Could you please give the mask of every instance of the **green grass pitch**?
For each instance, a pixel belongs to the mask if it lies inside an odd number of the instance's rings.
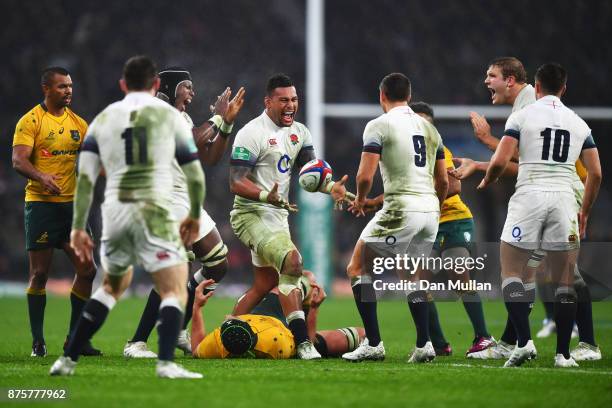
[[[177,360],[189,369],[205,373],[203,380],[159,380],[154,375],[154,360],[128,360],[122,357],[123,346],[134,330],[145,299],[132,298],[120,301],[94,340],[94,344],[104,350],[104,357],[81,358],[74,377],[49,378],[48,371],[62,347],[69,316],[69,303],[67,299],[48,297],[45,331],[50,355],[43,359],[29,357],[30,338],[25,298],[0,298],[0,331],[2,338],[0,345],[0,406],[34,406],[125,407],[299,407],[379,407],[399,406],[430,407],[581,407],[612,406],[612,302],[594,304],[596,336],[605,358],[597,362],[582,362],[577,369],[553,369],[554,338],[536,341],[539,358],[518,369],[501,369],[503,361],[470,361],[463,357],[473,335],[462,304],[439,302],[438,307],[445,334],[453,346],[454,356],[437,359],[429,364],[415,366],[406,363],[407,356],[414,343],[414,329],[406,304],[399,301],[381,301],[378,308],[382,334],[387,352],[385,362],[349,363],[337,360],[311,362],[250,360],[197,360],[177,355]],[[352,299],[330,299],[323,304],[320,314],[319,328],[336,328],[361,324]],[[62,402],[11,402],[6,399],[7,388],[68,389],[68,399]],[[214,328],[231,309],[232,299],[213,298],[205,308],[206,329]],[[484,306],[489,330],[498,337],[504,325],[505,310],[501,302],[486,302]],[[537,331],[543,312],[539,305],[532,315],[533,332]],[[156,334],[148,342],[156,350]]]

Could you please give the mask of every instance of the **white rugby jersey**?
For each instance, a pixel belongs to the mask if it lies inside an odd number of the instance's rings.
[[[313,149],[311,135],[306,126],[296,121],[289,127],[280,127],[275,124],[264,111],[261,115],[248,122],[236,135],[232,148],[231,165],[247,166],[252,168],[252,172],[249,178],[260,188],[267,191],[271,190],[275,182],[278,183],[278,192],[283,199],[288,200],[290,181],[293,166],[298,155],[302,149]],[[234,208],[248,208],[254,206],[260,206],[279,209],[273,205],[250,200],[236,195],[234,202]]]
[[[427,212],[439,212],[440,207],[434,186],[434,176],[435,160],[444,158],[442,139],[435,127],[414,112],[407,106],[400,106],[392,109],[388,112],[369,122],[366,126],[363,136],[364,146],[362,151],[380,154],[380,170],[384,187],[384,201],[383,210]]]
[[[536,101],[535,89],[531,84],[527,84],[519,93],[515,99],[512,108],[512,113],[520,110]]]
[[[504,134],[519,140],[519,168],[516,191],[561,191],[574,192],[573,184],[577,178],[575,164],[583,149],[595,147],[590,128],[583,120],[570,109],[565,106],[558,97],[549,94],[521,110],[510,115],[506,123]]]
[[[173,189],[173,180],[172,165],[175,160],[180,165],[197,159],[197,150],[193,140],[191,128],[175,108],[145,92],[130,92],[123,100],[111,104],[98,115],[89,127],[82,150],[97,153],[105,170],[107,180],[105,194],[105,201],[148,201],[169,202]]]
[[[173,200],[182,202],[184,205],[189,206],[190,204],[186,179],[185,174],[176,160],[174,160],[172,164],[174,197],[173,195]],[[194,124],[192,119],[185,111],[179,112],[184,119],[188,125],[190,129],[193,128]]]

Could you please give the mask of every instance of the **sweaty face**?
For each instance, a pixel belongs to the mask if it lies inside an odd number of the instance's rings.
[[[175,107],[180,111],[185,111],[187,105],[191,104],[193,98],[195,94],[192,81],[187,80],[180,83],[177,88],[176,92]]]
[[[268,115],[275,124],[280,127],[288,127],[293,124],[295,115],[298,109],[298,99],[295,87],[289,87],[275,88],[271,95],[265,97],[265,101],[266,111]]]
[[[496,66],[490,66],[486,73],[486,77],[484,83],[491,94],[491,98],[492,104],[496,105],[507,104],[508,92],[507,80],[503,78],[502,72],[500,67]]]
[[[57,107],[65,107],[70,105],[72,97],[72,81],[69,75],[65,76],[57,73],[50,79],[49,85],[43,85],[43,89],[45,96],[51,104]]]

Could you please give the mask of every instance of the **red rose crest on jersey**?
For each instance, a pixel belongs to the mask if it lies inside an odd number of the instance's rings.
[[[271,138],[270,140],[269,138],[269,145],[273,146],[277,145],[277,142],[275,138]]]
[[[156,255],[157,259],[161,261],[162,260],[166,260],[170,258],[170,254],[166,251],[160,251],[156,253]]]
[[[295,145],[299,143],[299,137],[295,134],[291,134],[290,136],[290,140],[293,145]]]

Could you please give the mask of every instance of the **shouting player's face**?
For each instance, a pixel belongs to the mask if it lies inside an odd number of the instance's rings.
[[[43,90],[48,103],[58,108],[62,108],[70,105],[72,97],[72,81],[69,75],[66,76],[55,73],[51,79],[49,85],[43,85]]]
[[[195,95],[195,90],[194,92],[192,81],[188,80],[185,80],[178,85],[176,92],[175,107],[181,112],[186,110],[187,105],[191,104],[192,100]]]
[[[492,104],[497,105],[505,104],[509,103],[508,98],[508,78],[504,79],[502,74],[501,67],[492,65],[488,69],[486,73],[486,77],[484,83],[487,87],[491,94]]]
[[[265,97],[265,105],[267,114],[276,125],[280,127],[288,127],[292,125],[298,109],[298,99],[295,87],[291,86],[292,87],[281,87],[274,89],[271,95]]]

